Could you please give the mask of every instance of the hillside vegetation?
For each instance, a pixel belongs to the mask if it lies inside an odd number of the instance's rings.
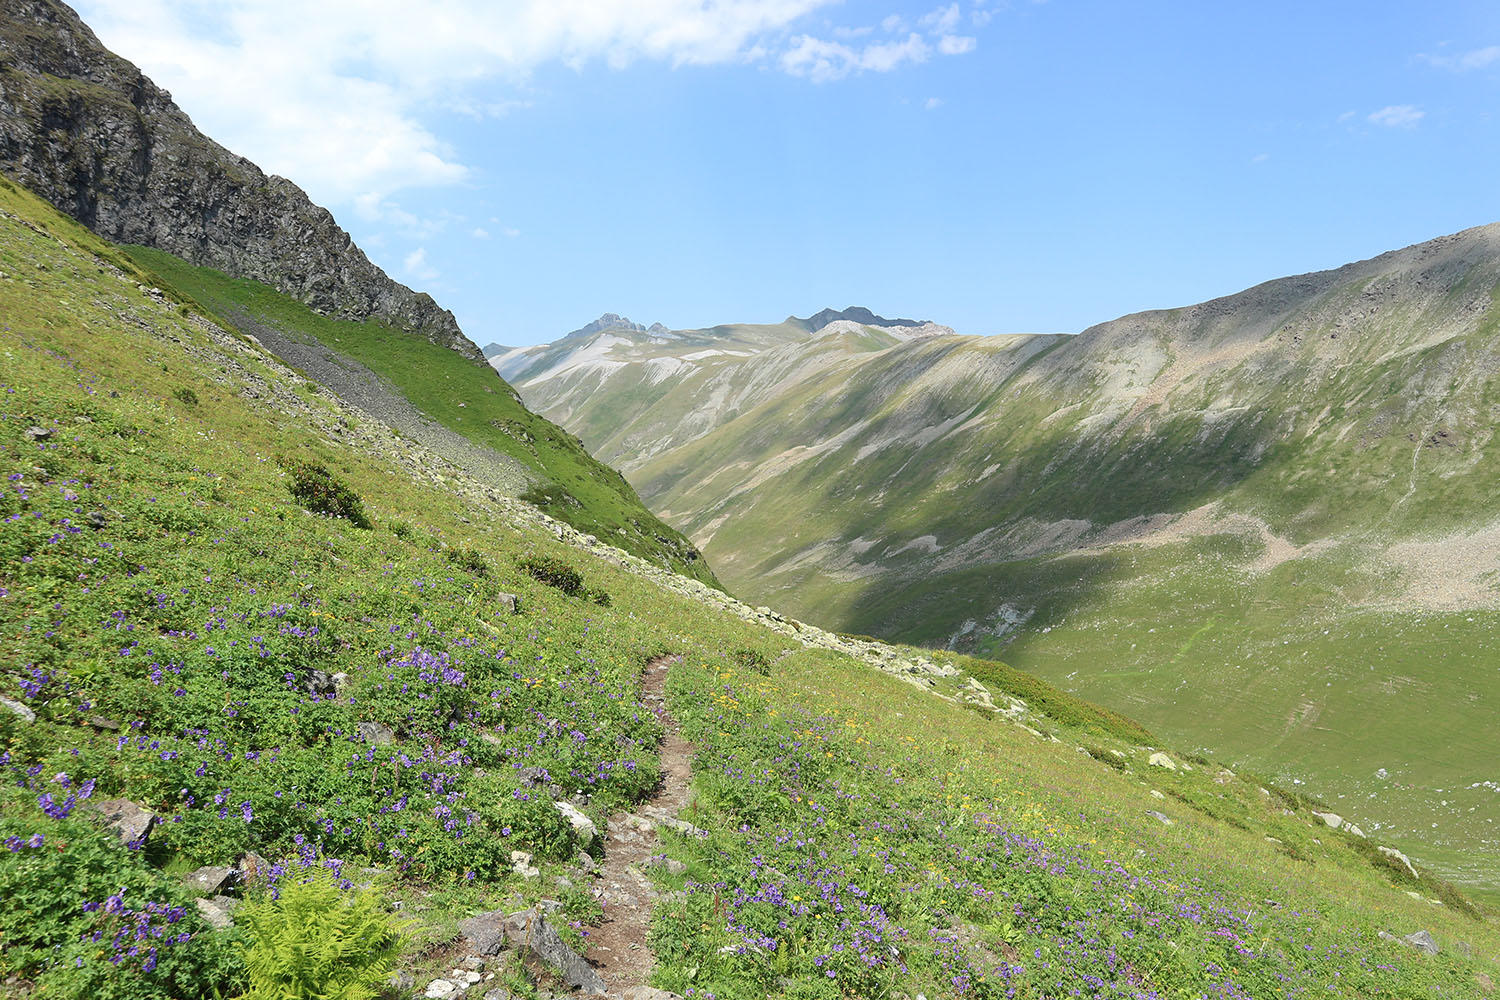
[[[666,708],[692,742],[694,778],[683,833],[665,832],[652,929],[656,984],[692,997],[1309,996],[1475,997],[1492,993],[1500,944],[1494,921],[1449,887],[1312,815],[1312,802],[1200,758],[1174,753],[1175,770],[1151,764],[1138,727],[994,666],[956,661],[998,691],[1030,685],[1016,719],[798,639],[808,631],[574,532],[388,430],[168,292],[155,294],[134,262],[15,188],[0,185],[0,350],[2,357],[0,538],[0,981],[9,995],[106,998],[237,995],[292,904],[369,931],[366,973],[379,976],[378,947],[392,944],[414,981],[386,992],[409,996],[463,954],[457,922],[477,912],[553,899],[552,921],[580,951],[601,917],[580,830],[554,802],[568,801],[602,829],[657,784],[663,720],[642,701],[641,666],[670,653]],[[531,998],[560,989],[556,976],[507,950],[485,967],[491,986]],[[238,866],[247,878],[200,908],[186,875],[212,864]],[[156,825],[127,843],[100,823],[95,806],[119,813],[121,799],[155,812]],[[307,873],[325,869],[356,906],[329,902]],[[208,924],[240,895],[249,899],[228,929]],[[406,924],[398,941],[380,931],[397,905]],[[1436,955],[1399,939],[1426,928]]]
[[[697,541],[731,591],[831,628],[1002,658],[1192,745],[1244,759],[1288,783],[1302,781],[1386,836],[1480,891],[1500,892],[1500,810],[1497,806],[1500,626],[1500,535],[1489,499],[1497,475],[1495,371],[1500,370],[1500,226],[1489,225],[1322,273],[1282,279],[1197,306],[1130,315],[1071,336],[930,337],[856,349],[839,337],[788,334],[790,346],[704,360],[666,375],[652,367],[672,345],[616,347],[573,375],[527,375],[516,382],[529,405],[560,420],[621,466],[649,504]],[[671,444],[656,453],[594,429],[640,426]],[[649,380],[656,395],[638,404],[626,390]]]
[[[841,653],[808,646],[716,593],[618,552],[606,559],[558,540],[583,538],[393,434],[172,295],[153,294],[132,261],[14,187],[0,188],[0,308],[4,314],[0,630],[6,705],[0,705],[0,979],[9,993],[62,997],[237,996],[262,919],[212,931],[183,878],[201,865],[270,865],[263,877],[291,891],[309,870],[331,867],[346,892],[409,916],[398,964],[422,977],[451,963],[462,917],[553,897],[565,939],[581,950],[601,915],[580,851],[586,843],[552,801],[571,800],[600,827],[657,783],[661,720],[639,700],[642,663],[673,654],[666,701],[695,750],[688,833],[666,835],[652,935],[657,984],[686,996],[1221,996],[1474,997],[1492,990],[1500,944],[1493,922],[1448,887],[1312,816],[1310,802],[1204,760],[1152,767],[1139,728],[993,666],[959,661],[997,689],[1029,686],[1026,724],[917,688]],[[155,827],[126,845],[100,825],[92,805],[123,799],[157,814]],[[489,966],[507,990],[533,997],[556,981],[513,955]],[[1433,956],[1395,939],[1424,927],[1441,949]],[[270,903],[253,884],[230,894]]]

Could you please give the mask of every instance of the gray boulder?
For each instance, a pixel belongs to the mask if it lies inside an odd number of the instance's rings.
[[[466,946],[477,955],[496,955],[508,942],[522,952],[561,972],[563,978],[572,989],[585,993],[605,993],[605,985],[602,979],[586,960],[565,943],[539,907],[507,914],[498,910],[476,916],[460,923],[459,929],[466,939]]]
[[[210,895],[218,893],[228,884],[237,873],[235,869],[225,866],[204,866],[187,875],[184,881],[190,889]]]
[[[99,814],[108,826],[127,844],[143,844],[157,818],[154,813],[125,799],[116,798],[83,803],[85,807]]]
[[[218,895],[210,898],[202,898],[195,900],[196,907],[209,924],[217,929],[223,929],[228,927],[233,923],[232,914],[238,907],[241,901],[227,896]]]
[[[27,723],[33,723],[36,719],[34,711],[24,704],[7,698],[0,697],[0,706],[17,716]]]
[[[377,746],[391,744],[395,739],[395,732],[391,727],[379,722],[371,721],[365,721],[357,724],[357,730],[359,734],[366,743]]]

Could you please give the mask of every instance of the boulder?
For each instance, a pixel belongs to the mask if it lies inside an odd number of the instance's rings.
[[[1340,828],[1343,824],[1343,818],[1338,814],[1331,812],[1313,811],[1312,815],[1321,820],[1329,827],[1336,830]]]
[[[200,898],[194,901],[200,913],[210,925],[217,929],[223,929],[229,927],[233,922],[232,916],[233,912],[240,904],[240,900],[221,895],[217,895],[210,898]]]
[[[590,965],[564,942],[539,909],[528,909],[509,915],[504,921],[504,929],[507,939],[525,954],[527,952],[560,971],[568,985],[578,991],[601,994],[606,991],[605,982]]]
[[[499,909],[460,922],[459,928],[471,950],[480,955],[495,955],[508,943],[528,955],[558,970],[571,988],[584,993],[605,993],[605,984],[596,971],[563,941],[539,906],[507,914]]]
[[[423,995],[430,1000],[446,1000],[460,992],[460,987],[456,984],[445,979],[436,979],[429,983]]]
[[[533,854],[524,851],[516,850],[509,853],[514,871],[526,878],[533,878],[539,875],[539,869],[533,866]]]
[[[84,805],[103,817],[107,826],[117,834],[124,843],[137,845],[143,844],[157,818],[153,812],[122,798],[89,801]]]
[[[27,723],[32,723],[36,721],[35,713],[31,708],[19,702],[0,696],[0,706],[17,716]]]
[[[1410,859],[1400,851],[1394,848],[1383,846],[1377,848],[1380,853],[1400,862],[1405,865],[1407,869],[1414,878],[1419,878],[1418,873]]]
[[[357,724],[357,730],[359,734],[366,743],[377,746],[387,745],[395,741],[395,733],[392,728],[382,723],[373,721],[365,721]]]
[[[1146,815],[1156,819],[1164,825],[1170,826],[1175,824],[1173,820],[1161,812],[1154,810],[1147,810]]]
[[[1163,768],[1170,771],[1174,771],[1178,770],[1177,765],[1170,756],[1162,752],[1158,751],[1151,754],[1148,760],[1149,765]]]
[[[510,615],[515,615],[520,613],[521,609],[521,603],[520,599],[517,595],[509,593],[501,593],[496,595],[495,602]]]
[[[554,805],[561,814],[567,819],[577,835],[581,845],[586,848],[591,844],[597,835],[597,827],[591,819],[574,805],[565,801],[555,801]]]
[[[1378,932],[1378,938],[1393,943],[1399,943],[1431,955],[1440,954],[1440,948],[1427,930],[1423,929],[1403,937],[1399,937],[1384,930]]]
[[[235,869],[225,866],[204,866],[187,875],[184,880],[187,887],[196,891],[211,895],[218,893],[226,886],[237,873]]]

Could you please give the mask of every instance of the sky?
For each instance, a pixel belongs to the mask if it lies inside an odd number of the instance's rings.
[[[106,46],[141,66],[214,140],[304,187],[390,275],[450,307],[472,341],[516,346],[552,340],[608,311],[677,328],[778,320],[858,303],[886,316],[936,320],[966,334],[1072,331],[1134,311],[1191,304],[1284,275],[1329,268],[1500,218],[1500,5],[1491,0],[1179,2],[1097,0],[367,0],[72,0]]]

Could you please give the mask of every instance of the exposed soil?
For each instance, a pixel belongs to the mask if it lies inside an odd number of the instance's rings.
[[[657,895],[647,871],[650,859],[660,851],[660,841],[651,817],[674,816],[686,805],[691,774],[691,748],[681,736],[676,722],[666,713],[664,691],[668,669],[678,658],[664,655],[647,664],[643,673],[643,701],[662,721],[666,731],[661,751],[662,781],[654,795],[631,814],[610,817],[596,892],[604,908],[604,924],[590,932],[588,957],[613,993],[648,983],[654,958],[646,942],[652,908]]]

